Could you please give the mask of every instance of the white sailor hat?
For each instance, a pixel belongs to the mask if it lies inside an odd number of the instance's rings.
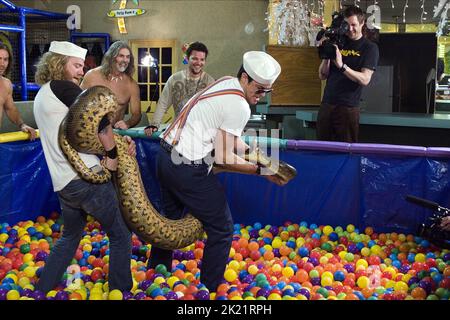
[[[87,50],[76,45],[70,42],[64,41],[52,41],[50,45],[49,51],[52,52],[68,56],[76,57],[85,60],[86,54],[87,54]]]
[[[266,53],[261,51],[249,51],[244,54],[243,59],[243,66],[246,73],[253,79],[257,82],[264,85],[272,85],[275,81],[279,75],[281,71],[281,66],[273,57]]]

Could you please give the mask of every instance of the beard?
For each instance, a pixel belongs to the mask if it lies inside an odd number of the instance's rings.
[[[128,67],[128,64],[122,65],[124,64],[117,64],[117,70],[122,73],[126,71]]]

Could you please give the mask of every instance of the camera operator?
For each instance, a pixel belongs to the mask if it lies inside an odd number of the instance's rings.
[[[365,19],[363,11],[355,6],[349,6],[344,10],[341,28],[345,27],[347,31],[344,36],[346,41],[335,41],[342,44],[341,49],[333,42],[336,51],[334,59],[323,59],[319,68],[319,76],[321,80],[327,80],[322,101],[317,118],[317,140],[352,142],[358,142],[359,120],[359,102],[363,86],[368,86],[378,63],[379,53],[377,45],[364,37],[362,31]],[[331,44],[326,32],[319,42],[319,53],[325,44]],[[333,29],[328,34],[334,34]],[[331,26],[336,24],[336,19]]]

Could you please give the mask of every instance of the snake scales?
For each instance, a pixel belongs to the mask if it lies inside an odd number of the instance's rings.
[[[154,208],[148,198],[144,188],[136,158],[127,153],[128,143],[124,137],[114,134],[118,152],[118,167],[115,182],[122,213],[125,221],[129,228],[142,240],[164,249],[174,249],[186,247],[202,236],[203,230],[201,222],[189,214],[178,220],[167,219]],[[94,86],[82,92],[71,106],[67,115],[60,125],[59,132],[59,144],[67,159],[82,178],[92,183],[105,183],[111,179],[111,174],[105,167],[99,174],[86,167],[77,152],[104,155],[105,151],[98,138],[98,129],[101,119],[105,116],[112,117],[117,104],[117,99],[110,89],[102,86]],[[296,169],[280,161],[279,170],[280,177],[287,182],[296,175]],[[263,156],[260,151],[250,153],[246,156],[249,160],[258,161],[264,166],[271,166],[270,160]]]

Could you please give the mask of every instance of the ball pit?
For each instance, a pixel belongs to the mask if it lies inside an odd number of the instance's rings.
[[[151,248],[133,235],[131,263],[134,286],[130,292],[110,291],[108,285],[109,257],[108,240],[98,223],[90,217],[81,241],[67,273],[58,286],[46,294],[34,289],[42,269],[55,242],[60,236],[64,223],[56,213],[47,218],[38,217],[36,221],[22,221],[12,227],[5,223],[0,224],[0,300],[210,300],[448,300],[450,296],[450,252],[434,246],[426,240],[416,236],[393,233],[378,233],[368,226],[362,233],[352,225],[342,226],[319,226],[315,224],[286,222],[283,226],[262,225],[258,222],[251,226],[235,225],[232,245],[224,275],[224,281],[215,292],[210,292],[200,283],[201,261],[205,244],[204,240],[198,241],[186,248],[174,251],[173,267],[171,271],[160,265],[153,269],[147,269],[146,263],[151,254]],[[66,281],[69,276],[78,281]]]

